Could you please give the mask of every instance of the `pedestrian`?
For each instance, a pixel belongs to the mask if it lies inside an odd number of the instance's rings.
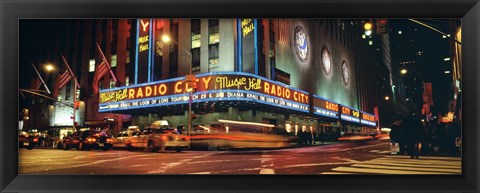
[[[402,134],[401,121],[397,120],[392,125],[390,133],[390,137],[391,145],[392,149],[396,149],[391,151],[393,152],[391,153],[400,154],[401,154],[404,148],[400,148],[400,144],[404,145],[403,144],[403,142],[401,142]],[[398,151],[397,149],[398,147]]]
[[[404,126],[406,138],[405,137],[407,148],[407,152],[411,159],[415,159],[413,158],[419,159],[419,145],[423,129],[423,126],[418,117],[413,114],[406,119]]]
[[[324,144],[325,138],[325,132],[322,130],[319,137],[322,145]]]
[[[304,143],[303,144],[304,140],[304,132],[301,130],[299,130],[297,134],[298,140],[298,145],[303,145]]]

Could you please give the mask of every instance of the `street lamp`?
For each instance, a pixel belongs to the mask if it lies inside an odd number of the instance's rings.
[[[191,135],[190,134],[192,123],[192,96],[193,88],[186,92],[189,92],[188,114],[187,133],[187,135]],[[192,66],[190,60],[189,67],[189,72],[188,76],[185,77],[187,84],[191,83],[192,84],[195,86],[196,86],[195,77],[193,76],[192,78],[191,70]],[[171,37],[167,35],[163,35],[162,37],[162,41],[165,43],[173,42],[175,44],[179,45],[178,42],[170,38]],[[189,56],[189,57],[191,61],[191,52],[180,46],[179,47]],[[193,83],[192,81],[193,78]]]
[[[53,65],[50,63],[49,63],[45,65],[45,68],[47,72],[50,72],[54,70],[55,69]]]
[[[384,99],[387,101],[390,99],[389,96],[385,96]]]

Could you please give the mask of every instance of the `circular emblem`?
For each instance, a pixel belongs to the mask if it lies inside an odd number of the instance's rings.
[[[342,63],[342,69],[341,67],[342,71],[343,81],[346,87],[347,86],[349,85],[350,77],[350,72],[348,64],[344,61]]]
[[[295,34],[294,39],[296,51],[296,53],[300,61],[304,63],[307,61],[308,56],[309,52],[307,35],[304,28],[300,26],[297,26],[295,29]]]
[[[330,53],[327,47],[323,45],[321,53],[322,66],[323,72],[326,74],[324,75],[330,76],[332,71],[332,61]]]

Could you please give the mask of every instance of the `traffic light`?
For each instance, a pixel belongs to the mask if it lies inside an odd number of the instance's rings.
[[[75,110],[78,110],[80,103],[80,101],[75,101],[74,106]]]
[[[377,19],[376,26],[376,30],[377,34],[386,34],[387,32],[386,26],[387,24],[387,19],[379,19],[378,21]]]

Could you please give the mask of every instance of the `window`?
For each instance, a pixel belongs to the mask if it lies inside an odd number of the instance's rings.
[[[217,19],[209,19],[209,64],[209,68],[218,68],[219,66],[219,20]]]
[[[112,79],[110,79],[110,87],[108,88],[114,88],[115,86],[115,81]]]
[[[201,33],[200,26],[201,24],[200,19],[192,19],[191,24],[191,57],[192,65],[191,63],[192,72],[196,72],[200,71],[200,57],[201,37]]]
[[[102,90],[103,88],[103,82],[104,78],[101,78],[99,81],[98,86],[98,90]]]
[[[117,55],[112,55],[111,58],[111,67],[116,67],[117,65]]]
[[[191,30],[192,42],[191,49],[200,48],[201,42],[201,32],[200,28],[201,26],[200,19],[192,19],[191,24]]]
[[[127,55],[126,62],[127,64],[130,63],[130,50],[127,51]]]
[[[70,98],[71,84],[72,83],[68,83],[66,86],[65,93],[65,100],[69,100]]]
[[[89,62],[89,72],[94,72],[95,70],[95,59],[90,59]]]
[[[130,84],[129,81],[129,76],[126,76],[125,79],[125,86],[128,86]]]

